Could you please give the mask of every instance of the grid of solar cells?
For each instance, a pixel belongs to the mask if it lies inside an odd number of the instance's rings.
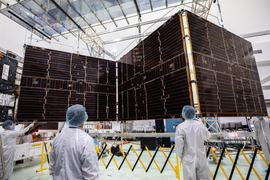
[[[187,11],[193,51],[194,63],[195,65],[201,110],[203,116],[252,116],[265,115],[267,114],[259,77],[251,43],[214,24],[195,15]]]
[[[156,119],[176,117],[180,117],[181,111],[183,106],[190,103],[188,84],[185,59],[182,37],[180,26],[180,20],[178,14],[176,14],[148,37],[120,59],[118,67],[119,87],[119,118],[124,120],[147,119]]]
[[[36,120],[48,122],[51,121],[65,121],[65,115],[68,107],[75,104],[80,104],[85,106],[89,116],[89,120],[95,120],[99,121],[108,120],[115,120],[116,116],[116,97],[115,93],[116,75],[116,63],[111,61],[74,54],[53,50],[30,46],[27,45],[24,62],[24,67],[21,85],[21,91],[17,117],[18,121],[27,121]]]

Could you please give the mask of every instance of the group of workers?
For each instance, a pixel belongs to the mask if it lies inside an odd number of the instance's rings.
[[[50,151],[50,163],[49,172],[52,176],[54,180],[99,180],[99,165],[93,139],[83,130],[83,126],[88,118],[85,108],[81,105],[76,104],[68,108],[66,115],[66,126],[54,139]],[[182,110],[182,115],[184,122],[178,125],[176,130],[175,137],[176,153],[181,159],[184,169],[184,175],[186,180],[211,180],[208,163],[205,151],[204,141],[212,136],[200,119],[196,119],[196,110],[191,106],[184,106]],[[5,166],[5,180],[9,179],[13,171],[13,163],[15,151],[16,139],[19,136],[27,132],[30,128],[34,126],[34,122],[23,130],[19,131],[14,131],[15,126],[12,120],[8,120],[3,123],[2,127],[5,129],[1,134],[2,140],[3,154]],[[259,119],[254,122],[256,135],[257,144],[261,146],[268,162],[270,162],[270,133],[269,129],[270,121],[266,120],[261,117],[256,117]],[[0,163],[0,176],[3,172],[2,167]]]

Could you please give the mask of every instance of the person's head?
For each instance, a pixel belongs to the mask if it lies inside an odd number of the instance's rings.
[[[86,109],[81,105],[78,104],[74,105],[68,108],[66,115],[66,124],[70,127],[79,127],[83,125],[86,121],[88,118],[88,114],[87,116]]]
[[[263,120],[263,117],[259,116],[258,115],[257,119],[262,120]]]
[[[187,105],[183,107],[182,112],[182,117],[186,120],[195,120],[196,116],[196,112],[194,108],[191,106]]]
[[[12,120],[7,120],[3,122],[2,127],[6,130],[13,130],[15,127]]]

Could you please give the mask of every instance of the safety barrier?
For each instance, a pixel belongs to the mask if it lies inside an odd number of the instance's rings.
[[[46,146],[47,143],[43,141],[42,143],[42,147],[41,162],[41,168],[35,172],[39,172],[44,170],[48,168],[44,167],[43,167],[46,160],[46,159],[48,160],[48,164],[50,164],[48,154],[51,144],[51,142],[49,143],[48,148],[48,150]]]
[[[234,161],[226,148],[223,148],[219,159],[217,157],[211,147],[210,147],[208,151],[212,151],[211,152],[213,155],[218,164],[217,165],[214,176],[212,174],[210,170],[210,172],[213,179],[214,180],[215,180],[219,169],[220,167],[226,179],[229,180],[233,179],[234,170],[236,169],[242,180],[245,180],[244,176],[242,174],[237,166],[237,162],[241,153],[249,165],[248,174],[247,172],[246,180],[249,180],[252,170],[253,171],[259,180],[262,180],[255,168],[253,166],[256,158],[257,152],[259,153],[261,157],[268,167],[268,172],[266,173],[265,180],[267,180],[269,176],[269,173],[270,167],[268,163],[264,157],[261,153],[258,148],[255,149],[253,153],[253,156],[251,162],[249,160],[244,152],[241,148],[239,148],[236,155],[235,159]],[[232,169],[231,170],[229,178],[225,171],[221,164],[221,162],[223,158],[224,153],[226,153],[233,165]],[[207,155],[208,156],[209,152]]]
[[[119,166],[116,161],[114,157],[116,153],[112,153],[108,145],[104,146],[104,147],[100,153],[99,149],[95,143],[96,152],[99,154],[98,160],[102,160],[104,167],[107,169],[113,160],[118,170],[120,170],[125,161],[128,165],[132,172],[136,167],[139,161],[143,168],[147,173],[153,162],[160,173],[162,173],[168,163],[171,167],[174,172],[175,172],[176,178],[180,180],[180,167],[183,168],[178,156],[176,156],[176,167],[171,163],[170,158],[174,149],[174,145],[170,150],[169,154],[167,156],[162,147],[157,147],[153,155],[152,155],[147,146],[141,151],[139,155],[132,144],[126,153],[122,150],[121,146],[119,146],[121,152],[123,156],[123,159]],[[259,154],[267,166],[269,171],[266,173],[265,180],[267,180],[269,176],[270,166],[258,148],[253,151],[253,155],[251,163],[244,152],[241,148],[238,149],[234,160],[226,148],[222,148],[219,160],[218,158],[214,150],[209,146],[206,156],[208,157],[211,153],[216,160],[217,164],[214,174],[209,170],[211,176],[213,180],[217,179],[217,175],[220,168],[224,175],[227,180],[232,180],[235,170],[235,168],[242,180],[249,180],[252,172],[253,171],[259,180],[262,180],[255,168],[253,167],[257,154]],[[245,178],[237,166],[238,161],[241,153],[249,165],[248,173]],[[224,154],[226,153],[230,160],[232,164],[232,168],[230,172],[229,177],[221,164]],[[155,159],[156,154],[160,150],[166,159],[161,169]],[[146,167],[143,163],[141,157],[145,149],[151,158],[150,162]],[[127,157],[132,149],[137,158],[133,166],[133,168]],[[106,164],[102,156],[103,152],[108,149],[110,156],[108,163]],[[182,168],[183,175],[184,180],[184,173]]]
[[[169,164],[175,173],[177,179],[180,179],[180,172],[179,168],[180,162],[179,164],[179,159],[177,156],[177,165],[174,167],[170,160],[169,160],[174,149],[174,146],[171,148],[169,153],[167,156],[162,147],[158,147],[153,155],[151,153],[147,146],[138,154],[133,145],[131,145],[126,153],[125,154],[123,150],[120,145],[119,148],[123,156],[123,159],[119,166],[116,161],[114,157],[116,152],[112,153],[108,145],[104,146],[104,148],[100,152],[96,144],[95,145],[96,151],[98,154],[99,155],[98,160],[102,159],[101,160],[105,168],[107,169],[111,163],[112,159],[113,160],[118,170],[120,170],[125,161],[128,165],[131,171],[135,171],[134,170],[137,166],[137,165],[139,161],[141,165],[145,171],[146,172],[148,172],[149,168],[152,166],[153,162],[161,174],[164,170],[167,164],[169,163]],[[165,157],[165,161],[161,168],[160,167],[156,161],[155,158],[157,154],[158,150],[160,150],[164,156]],[[146,167],[145,164],[142,162],[141,157],[142,155],[145,150],[146,150],[151,158],[150,162]],[[131,150],[133,151],[137,158],[133,166],[132,166],[127,158]],[[107,149],[108,149],[110,156],[111,156],[107,164],[105,162],[102,156],[103,152]]]

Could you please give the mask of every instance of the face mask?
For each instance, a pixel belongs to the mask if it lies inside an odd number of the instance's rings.
[[[11,127],[10,125],[10,130],[13,130],[14,129],[14,125],[12,125]]]

